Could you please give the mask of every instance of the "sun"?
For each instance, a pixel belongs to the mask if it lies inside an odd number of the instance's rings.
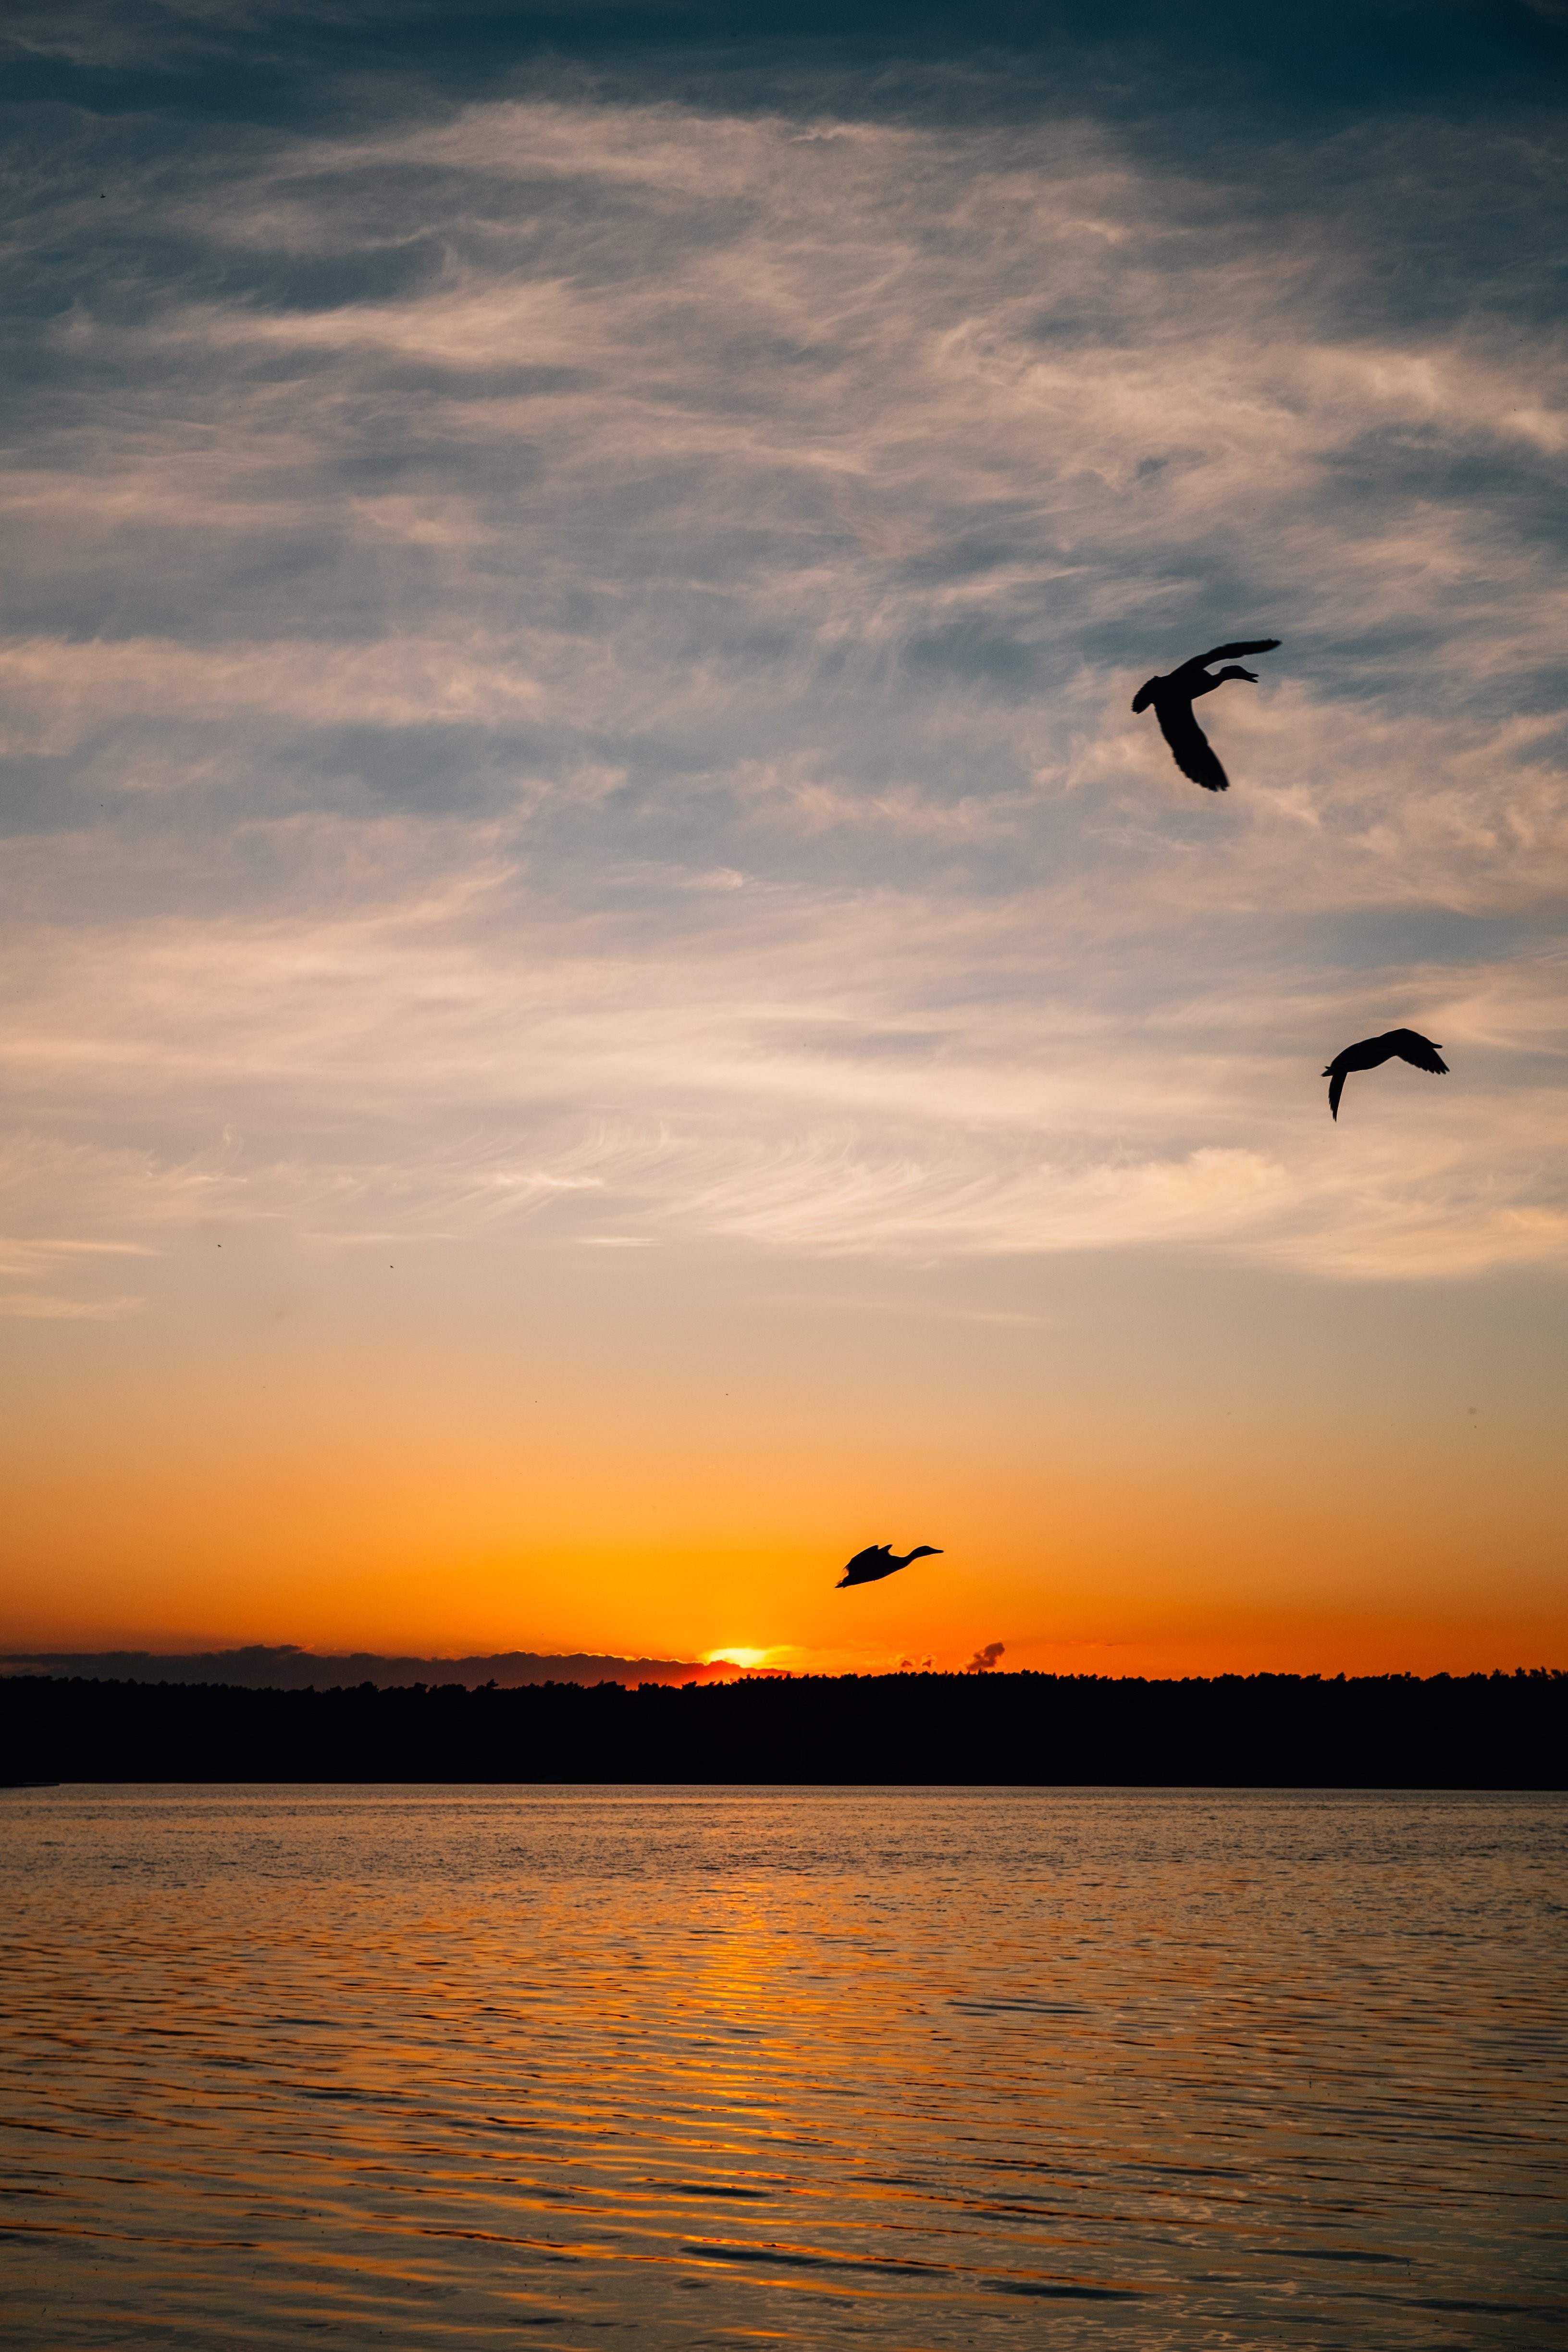
[[[745,1668],[756,1667],[765,1662],[770,1654],[767,1649],[726,1645],[705,1654],[702,1662],[706,1664],[730,1664]]]

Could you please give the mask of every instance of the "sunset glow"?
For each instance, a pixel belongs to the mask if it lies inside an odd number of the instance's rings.
[[[2,1220],[4,1643],[13,1652],[279,1643],[435,1657],[524,1648],[841,1672],[970,1660],[1114,1674],[1458,1669],[1562,1663],[1568,1163],[1563,589],[1548,519],[1567,438],[1543,184],[1507,109],[1427,141],[1375,92],[1344,147],[1337,118],[1228,110],[1222,162],[1196,94],[1129,111],[1069,46],[1025,106],[977,65],[962,106],[837,66],[779,84],[519,70],[329,112],[78,117],[81,158],[26,165],[37,242],[17,247],[27,458],[3,475],[9,561]],[[1224,797],[1189,784],[1131,698],[1142,678],[1229,635],[1269,633],[1281,649],[1204,707],[1234,782]],[[1392,1065],[1352,1078],[1336,1125],[1319,1072],[1337,1049],[1399,1021],[1441,1042],[1450,1076]],[[881,1583],[834,1589],[858,1548],[940,1548]]]

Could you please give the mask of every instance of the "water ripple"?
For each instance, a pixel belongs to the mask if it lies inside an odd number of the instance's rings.
[[[1561,1798],[1110,1791],[65,1788],[3,1796],[7,2037],[0,2047],[8,2343],[26,2352],[125,2344],[491,2346],[535,2327],[566,2348],[619,2329],[642,2346],[1011,2347],[1352,2347],[1393,2352],[1556,2344],[1568,2311],[1563,2252],[1565,1984],[1562,1893],[1568,1807]]]

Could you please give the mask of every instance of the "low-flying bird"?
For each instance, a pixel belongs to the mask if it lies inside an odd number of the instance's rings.
[[[1440,1076],[1449,1071],[1436,1044],[1412,1029],[1401,1028],[1359,1042],[1341,1051],[1322,1073],[1331,1080],[1329,1097],[1331,1111],[1335,1120],[1346,1076],[1352,1072],[1375,1068],[1391,1058],[1397,1057],[1424,1071]]]
[[[904,1557],[893,1555],[885,1543],[866,1548],[856,1554],[848,1563],[836,1589],[878,1580],[904,1567],[922,1556],[939,1554],[941,1548],[921,1545]]]
[[[1230,679],[1258,682],[1257,674],[1236,665],[1234,657],[1274,650],[1281,641],[1268,639],[1225,644],[1186,662],[1168,675],[1152,677],[1137,692],[1131,708],[1136,715],[1153,704],[1163,734],[1182,773],[1209,792],[1228,791],[1228,778],[1193,714],[1192,702]],[[1228,664],[1216,675],[1209,675],[1206,666],[1216,660]]]

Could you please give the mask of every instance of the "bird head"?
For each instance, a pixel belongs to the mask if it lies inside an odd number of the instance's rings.
[[[1251,672],[1239,665],[1232,664],[1223,667],[1217,674],[1218,679],[1221,681],[1235,679],[1249,682],[1259,682],[1259,674]]]
[[[939,1556],[942,1548],[922,1545],[915,1548],[907,1558],[911,1560],[922,1556]]]

